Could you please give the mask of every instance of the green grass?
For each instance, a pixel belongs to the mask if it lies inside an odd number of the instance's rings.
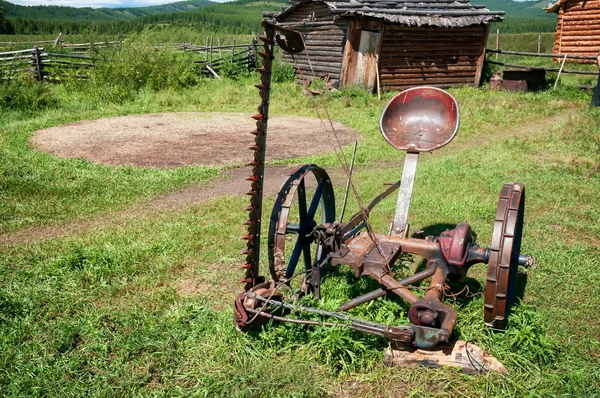
[[[598,225],[600,182],[600,112],[588,108],[589,97],[570,87],[534,94],[515,94],[468,88],[450,90],[461,106],[461,129],[455,141],[439,152],[421,157],[410,215],[412,230],[470,222],[481,245],[489,244],[498,193],[503,183],[516,179],[528,187],[523,251],[536,256],[538,268],[523,271],[519,279],[527,279],[523,301],[517,307],[506,334],[484,331],[482,297],[460,297],[454,305],[460,315],[454,336],[484,347],[506,365],[510,375],[469,376],[450,369],[390,369],[381,365],[385,340],[345,330],[283,325],[244,335],[233,328],[231,301],[239,290],[241,237],[246,196],[223,196],[203,204],[139,218],[110,219],[107,215],[115,211],[131,211],[158,194],[220,176],[221,168],[189,167],[169,170],[100,166],[78,159],[60,159],[35,151],[27,141],[35,130],[78,120],[138,113],[189,111],[253,112],[257,104],[256,77],[241,76],[236,80],[204,80],[194,87],[161,90],[145,86],[114,102],[97,94],[102,87],[77,84],[51,87],[52,102],[34,111],[4,110],[0,116],[0,231],[10,235],[18,230],[104,217],[111,222],[75,234],[0,248],[0,389],[6,396],[112,396],[157,395],[296,397],[335,396],[587,396],[600,394],[600,351],[597,306],[600,296],[600,229]],[[381,110],[393,93],[385,93],[381,102],[357,88],[326,95],[325,100],[333,119],[355,128],[365,138],[359,145],[355,182],[364,202],[382,191],[384,182],[400,179],[403,156],[383,141],[377,129]],[[359,294],[375,286],[366,280],[355,281],[348,269],[340,268],[325,281],[321,308],[334,308],[350,294]],[[311,102],[293,82],[274,85],[271,101],[271,114],[313,115]],[[398,300],[380,300],[352,311],[356,315],[380,322],[406,324],[406,305]],[[387,199],[373,212],[373,223],[377,231],[385,232],[394,213],[395,199]],[[485,267],[479,264],[470,271],[468,283],[473,293],[484,288]],[[326,167],[337,166],[335,155],[329,154],[281,162],[291,164],[315,162]],[[411,273],[419,259],[406,258],[393,270],[398,276]],[[339,203],[344,190],[341,185],[335,187]],[[268,198],[264,208],[268,214],[274,198]],[[352,199],[348,214],[358,208]]]

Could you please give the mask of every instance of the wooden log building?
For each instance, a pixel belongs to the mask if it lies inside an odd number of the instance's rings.
[[[600,0],[560,0],[549,7],[543,9],[548,13],[557,13],[558,17],[553,50],[553,53],[560,54],[566,54],[596,56],[600,50]],[[567,58],[567,62],[588,63],[593,63],[596,61],[590,60],[580,60]]]
[[[483,6],[470,4],[468,0],[295,0],[279,13],[262,13],[276,24],[299,31],[303,34],[307,50],[288,60],[296,65],[305,77],[329,75],[330,81],[337,87],[360,85],[372,90],[376,90],[378,77],[381,89],[399,90],[420,85],[430,85],[444,88],[462,85],[479,86],[485,53],[485,49],[490,22],[503,20],[504,12],[490,11]],[[297,72],[298,79],[303,77]]]

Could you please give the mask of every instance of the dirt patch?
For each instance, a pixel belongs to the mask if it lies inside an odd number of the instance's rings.
[[[250,155],[248,147],[254,144],[253,134],[248,133],[254,129],[254,122],[247,113],[196,113],[175,113],[134,115],[77,122],[41,130],[33,136],[32,141],[39,150],[61,157],[72,158],[84,158],[92,162],[109,165],[130,165],[150,167],[180,167],[190,165],[221,165],[247,162]],[[283,115],[269,118],[269,139],[268,160],[288,159],[333,151],[331,127],[314,118]],[[349,144],[359,136],[354,130],[334,121],[334,127],[342,145]]]

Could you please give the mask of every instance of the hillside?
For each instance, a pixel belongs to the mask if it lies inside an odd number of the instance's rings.
[[[262,11],[277,11],[287,4],[286,0],[239,0],[226,3],[217,3],[207,0],[190,0],[149,7],[109,8],[80,8],[57,6],[18,6],[4,0],[0,0],[0,7],[4,8],[4,13],[16,34],[55,33],[59,31],[69,34],[89,31],[93,27],[94,32],[112,34],[139,31],[150,26],[180,25],[190,26],[195,29],[236,34],[248,34],[258,32]],[[538,32],[554,32],[557,15],[545,13],[541,8],[547,5],[546,1],[528,1],[520,2],[509,0],[472,0],[472,4],[482,4],[491,10],[506,11],[505,21],[491,26],[494,31],[498,26],[504,33]]]
[[[113,21],[126,21],[145,16],[164,13],[170,13],[191,11],[216,3],[209,0],[191,0],[176,2],[158,6],[140,7],[114,8],[89,8],[87,7],[79,8],[63,6],[23,6],[14,4],[4,0],[0,0],[0,7],[4,9],[5,16],[9,18],[19,18],[35,20],[43,20],[86,21],[100,22]]]
[[[546,14],[541,8],[548,6],[548,1],[544,0],[540,1],[535,0],[529,1],[495,0],[471,0],[471,4],[481,5],[485,5],[488,9],[496,11],[505,11],[505,20],[500,23],[492,23],[492,31],[499,27],[502,32],[509,33],[538,32],[554,32],[556,25],[556,14]]]
[[[528,18],[556,18],[551,14],[547,14],[541,9],[549,4],[547,0],[537,1],[536,0],[530,1],[495,0],[471,0],[471,4],[481,5],[485,5],[488,9],[496,11],[505,11],[508,17]]]
[[[26,34],[55,34],[60,31],[66,34],[75,34],[89,32],[100,34],[111,34],[137,32],[150,28],[164,28],[168,26],[186,26],[198,31],[210,31],[214,33],[239,34],[251,34],[259,31],[262,11],[278,11],[286,3],[282,0],[261,1],[251,0],[239,0],[226,3],[217,3],[205,0],[194,0],[150,7],[113,9],[104,8],[100,9],[63,7],[29,7],[17,6],[0,0],[0,7],[7,4],[20,10],[30,8],[45,12],[46,18],[39,18],[40,14],[33,14],[29,17],[15,16],[15,8],[9,8],[5,13],[12,30],[7,33]],[[134,12],[139,13],[137,17],[128,17]],[[197,7],[186,11],[182,7]],[[78,18],[72,17],[70,13],[78,14]]]

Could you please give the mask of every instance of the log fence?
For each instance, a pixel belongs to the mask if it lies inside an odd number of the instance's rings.
[[[45,51],[43,47],[35,47],[29,49],[0,52],[0,80],[7,80],[14,79],[18,74],[29,73],[38,81],[58,81],[62,77],[74,77],[84,79],[88,77],[85,71],[96,67],[96,61],[111,61],[106,59],[95,56],[80,54],[87,49],[102,46],[107,47],[116,46],[118,42],[99,42],[97,43],[71,44],[62,46],[63,49],[70,48],[73,52],[64,53]],[[229,64],[238,69],[253,69],[256,65],[255,51],[257,42],[242,44],[237,44],[234,38],[232,45],[219,45],[221,40],[217,40],[217,46],[213,46],[213,41],[211,37],[208,46],[202,46],[189,43],[176,44],[169,47],[181,52],[192,52],[198,55],[197,59],[191,60],[191,64],[202,74],[219,78],[219,74],[225,65]]]
[[[499,54],[530,57],[554,58],[552,59],[563,61],[561,68],[550,68],[535,66],[529,66],[507,63],[498,61],[486,60],[487,63],[515,68],[530,69],[542,69],[546,71],[570,74],[589,75],[598,76],[599,72],[597,71],[575,70],[567,70],[563,69],[564,61],[568,59],[581,60],[596,60],[595,56],[578,55],[568,54],[537,53],[504,50],[486,49],[486,53],[491,54]]]
[[[35,79],[39,81],[50,80],[55,80],[61,77],[70,76],[80,78],[87,78],[87,74],[82,74],[83,70],[94,68],[96,61],[104,60],[100,58],[73,54],[65,54],[45,52],[43,48],[35,47],[31,49],[3,52],[0,53],[0,79],[5,80],[9,80],[15,78],[18,74],[25,73],[29,73],[33,75]]]

